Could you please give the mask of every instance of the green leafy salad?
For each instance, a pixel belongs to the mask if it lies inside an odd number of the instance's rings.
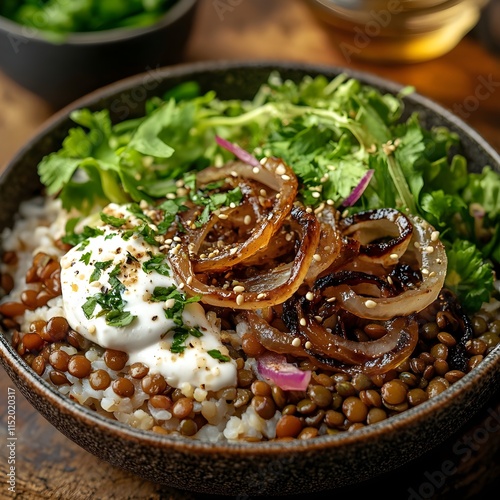
[[[85,32],[100,31],[127,27],[134,28],[148,26],[157,22],[163,14],[178,1],[176,0],[38,0],[3,0],[0,6],[0,14],[20,24],[42,31],[49,37],[55,41],[59,39],[64,39],[67,34],[77,32]]]
[[[385,94],[343,74],[330,81],[324,77],[307,77],[298,83],[285,80],[274,72],[251,100],[223,100],[213,92],[201,94],[197,83],[189,82],[147,102],[145,116],[112,124],[108,110],[94,112],[84,109],[73,112],[71,118],[75,123],[59,150],[44,158],[39,167],[39,173],[49,195],[59,195],[66,209],[76,209],[84,215],[110,202],[121,203],[168,199],[171,223],[184,200],[175,198],[177,180],[182,178],[186,186],[195,173],[211,165],[222,165],[234,158],[230,151],[220,147],[217,136],[236,145],[259,159],[272,156],[280,158],[294,170],[299,182],[298,199],[311,208],[326,204],[351,213],[389,206],[421,216],[438,230],[447,252],[448,266],[445,286],[455,292],[467,311],[472,314],[488,301],[494,290],[495,271],[500,263],[500,175],[486,164],[480,173],[468,173],[467,160],[461,153],[459,136],[444,128],[424,129],[416,113],[402,122],[405,90],[399,95]],[[241,194],[228,192],[220,200],[215,196],[203,200],[206,214]]]

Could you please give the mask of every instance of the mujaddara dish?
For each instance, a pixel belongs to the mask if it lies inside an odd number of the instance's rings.
[[[386,420],[437,396],[478,366],[500,341],[499,283],[496,274],[500,260],[500,175],[489,166],[470,173],[457,135],[444,127],[424,128],[417,113],[402,121],[406,88],[397,95],[384,93],[343,73],[335,78],[305,77],[296,84],[273,72],[251,100],[221,99],[213,91],[202,93],[192,80],[148,101],[145,116],[112,123],[108,110],[77,109],[70,114],[74,124],[59,149],[45,156],[38,166],[44,194],[22,203],[14,225],[2,232],[0,319],[5,334],[31,369],[69,398],[105,416],[139,429],[208,442],[306,439],[352,431]]]

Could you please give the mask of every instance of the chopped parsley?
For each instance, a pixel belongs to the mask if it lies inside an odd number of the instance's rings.
[[[227,356],[222,354],[219,350],[215,349],[207,351],[207,352],[211,357],[218,360],[222,362],[228,362],[230,361],[230,357]]]
[[[118,228],[122,226],[127,222],[127,218],[120,218],[101,212],[100,215],[101,220],[105,223],[114,227]]]
[[[148,274],[154,271],[164,276],[170,276],[170,268],[166,260],[166,256],[162,254],[152,256],[148,261],[147,261],[142,264],[142,268],[144,272]]]
[[[195,328],[187,328],[183,326],[177,326],[173,331],[173,341],[170,348],[171,352],[182,354],[187,347],[186,342],[189,336],[193,336],[199,338],[203,335],[201,331]]]
[[[89,279],[90,284],[91,283],[100,279],[103,270],[105,270],[112,264],[112,260],[107,260],[109,261],[102,261],[96,262],[94,270],[91,275]]]
[[[165,310],[165,315],[167,319],[172,319],[176,325],[180,326],[183,325],[182,314],[186,305],[190,303],[197,302],[202,298],[199,296],[187,297],[184,293],[180,292],[175,285],[168,287],[155,287],[151,300],[157,302],[170,302],[169,306]]]
[[[91,256],[91,252],[88,252],[84,254],[83,253],[80,259],[81,262],[85,263],[85,265],[89,265]]]
[[[125,287],[117,277],[120,272],[120,265],[116,265],[109,275],[109,280],[110,288],[107,290],[88,297],[82,308],[86,318],[91,319],[94,315],[95,310],[98,304],[102,308],[97,316],[105,316],[106,322],[109,326],[121,327],[129,325],[137,317],[124,310],[126,303],[123,299],[122,294],[125,289]]]

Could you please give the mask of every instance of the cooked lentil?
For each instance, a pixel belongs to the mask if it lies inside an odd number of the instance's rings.
[[[367,425],[373,425],[437,396],[479,364],[499,342],[500,322],[495,306],[490,312],[483,311],[471,318],[473,337],[465,345],[466,362],[461,370],[452,364],[452,354],[457,345],[456,320],[447,310],[419,318],[419,343],[412,355],[397,367],[382,375],[369,376],[363,373],[345,374],[315,368],[309,360],[300,361],[301,370],[313,370],[309,387],[304,391],[287,391],[259,377],[251,358],[263,353],[263,348],[253,334],[235,335],[230,322],[221,317],[229,353],[236,363],[238,385],[214,392],[192,387],[171,387],[163,376],[141,363],[130,363],[126,352],[100,348],[71,329],[67,321],[55,307],[52,315],[34,314],[34,310],[59,295],[60,287],[57,281],[60,269],[57,261],[44,252],[38,252],[29,266],[28,275],[29,286],[20,292],[20,302],[11,301],[0,304],[1,323],[3,330],[10,330],[12,344],[35,372],[81,403],[129,423],[156,432],[210,440],[220,440],[222,426],[225,439],[236,439],[241,427],[245,427],[244,440],[279,439],[313,439],[320,435],[354,431]],[[8,292],[13,290],[17,278],[14,268],[21,260],[16,253],[7,251],[2,257],[3,264],[13,269],[0,274],[0,285]],[[384,328],[374,322],[357,331],[358,339],[377,339],[386,333]],[[17,324],[14,318],[25,313],[30,318],[24,326]]]

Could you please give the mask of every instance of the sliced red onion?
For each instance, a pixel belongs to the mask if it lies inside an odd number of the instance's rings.
[[[365,190],[374,174],[374,170],[370,168],[363,176],[358,184],[353,190],[347,198],[343,201],[342,206],[348,207],[354,205],[359,199]]]
[[[239,159],[245,163],[257,167],[261,167],[260,162],[252,155],[237,145],[230,142],[217,135],[215,139],[218,145],[232,153]]]
[[[307,371],[301,370],[294,365],[287,362],[285,356],[270,352],[266,352],[258,358],[258,370],[261,375],[269,380],[283,390],[295,390],[302,391],[306,390],[311,378],[311,371]]]

